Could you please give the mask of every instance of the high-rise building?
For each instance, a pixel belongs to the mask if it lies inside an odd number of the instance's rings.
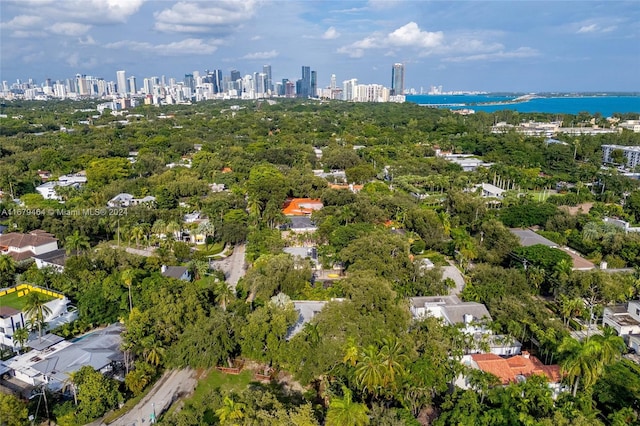
[[[317,72],[315,71],[311,71],[310,91],[310,96],[315,98],[316,96],[317,98]]]
[[[116,79],[118,94],[122,95],[126,95],[127,93],[127,85],[126,72],[123,70],[121,70],[116,72]]]
[[[128,78],[129,88],[129,92],[132,94],[136,94],[137,92],[136,76],[132,76]]]
[[[223,85],[222,70],[218,69],[216,69],[209,73],[210,82],[214,85],[213,86],[214,93],[220,93],[225,91],[225,89]]]
[[[233,71],[232,69],[230,73],[231,81],[235,82],[240,79],[242,78],[240,73],[239,71],[234,69]]]
[[[195,90],[195,82],[194,75],[192,74],[185,74],[183,84],[184,82],[184,86],[190,88],[192,91]]]
[[[400,63],[395,63],[392,68],[391,95],[404,95],[404,79],[405,69],[404,64]]]
[[[266,74],[267,83],[266,84],[266,89],[272,93],[274,89],[272,77],[272,72],[271,65],[264,65],[263,68],[263,73]]]
[[[330,84],[330,88],[332,91],[336,89],[337,87],[337,83],[335,74],[332,74],[331,77]]]
[[[309,66],[302,66],[302,78],[296,82],[296,86],[297,97],[308,98],[311,94],[311,71]]]

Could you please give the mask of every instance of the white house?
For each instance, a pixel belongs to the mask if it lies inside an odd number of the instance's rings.
[[[60,176],[57,181],[48,181],[36,187],[36,191],[42,195],[46,199],[51,199],[60,200],[63,198],[57,194],[56,189],[58,187],[71,187],[78,188],[87,182],[86,173],[83,171],[78,173],[65,175]]]
[[[120,193],[106,203],[108,207],[116,208],[120,208],[134,206],[142,204],[153,204],[157,199],[153,196],[146,196],[142,198],[136,198],[132,195],[127,193]]]
[[[410,298],[410,310],[414,319],[420,320],[430,316],[441,319],[446,325],[458,325],[464,333],[473,336],[476,346],[467,348],[468,353],[488,351],[496,355],[511,355],[520,353],[522,344],[510,336],[494,335],[487,325],[492,319],[486,307],[482,304],[474,302],[463,302],[455,295],[449,296],[439,296],[417,297]]]
[[[615,329],[618,334],[619,335],[626,338],[630,335],[635,334],[640,334],[640,300],[627,302],[629,303],[605,307],[603,315],[603,325],[609,326]]]
[[[494,185],[486,183],[475,185],[475,188],[480,190],[481,196],[485,198],[497,198],[501,199],[506,191]]]
[[[13,341],[13,335],[17,329],[25,327],[28,317],[24,312],[8,306],[0,306],[0,344],[13,348],[16,347]],[[61,294],[47,290],[39,289],[48,294],[53,295],[54,299],[44,304],[50,312],[45,318],[49,328],[53,328],[65,323],[72,321],[76,318],[76,312],[70,309],[70,301]],[[24,284],[8,289],[8,291],[15,289],[20,292],[36,288],[32,286]],[[1,297],[7,290],[3,290],[0,294]]]
[[[15,261],[22,261],[30,258],[34,256],[50,252],[58,249],[58,241],[53,235],[41,230],[35,230],[26,234],[15,232],[0,235],[0,254],[11,256]]]
[[[84,366],[89,366],[103,374],[111,371],[125,360],[120,348],[122,340],[121,335],[123,328],[122,324],[116,323],[104,329],[93,332],[77,341],[67,341],[55,335],[48,335],[34,341],[33,350],[10,359],[5,362],[11,373],[15,378],[31,386],[38,386],[45,385],[49,390],[56,391],[62,390],[68,381],[70,375]]]

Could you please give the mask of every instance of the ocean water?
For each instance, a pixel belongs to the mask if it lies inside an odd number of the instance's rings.
[[[478,111],[492,112],[506,109],[521,112],[531,112],[554,113],[577,114],[581,112],[587,112],[592,114],[599,113],[605,116],[610,116],[614,113],[637,113],[640,117],[640,95],[610,96],[565,96],[533,98],[527,101],[511,103],[499,103],[513,101],[520,95],[507,95],[484,94],[480,95],[406,95],[406,101],[424,105],[450,109],[461,109],[466,108]]]

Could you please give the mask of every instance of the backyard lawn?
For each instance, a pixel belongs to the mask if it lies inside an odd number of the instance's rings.
[[[18,297],[18,292],[13,292],[6,295],[0,297],[0,306],[6,306],[11,307],[20,311],[22,310],[26,301],[26,296]],[[53,298],[45,296],[47,302],[54,299]]]

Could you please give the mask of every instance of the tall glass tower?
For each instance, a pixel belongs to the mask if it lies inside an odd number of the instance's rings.
[[[391,95],[400,95],[404,94],[404,79],[405,69],[404,64],[400,63],[395,63],[392,68]]]

